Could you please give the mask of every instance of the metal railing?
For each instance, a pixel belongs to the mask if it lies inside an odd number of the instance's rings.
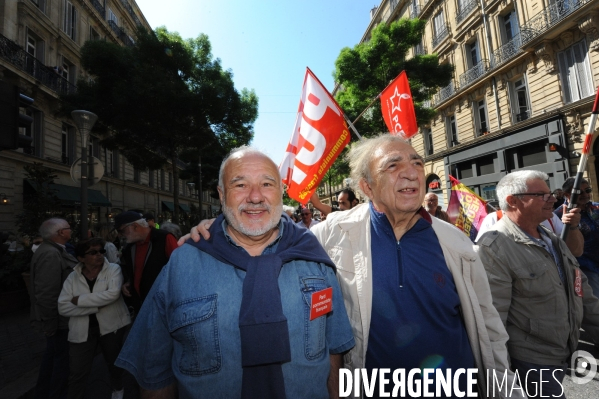
[[[94,8],[96,9],[103,19],[105,19],[105,7],[97,0],[90,0]]]
[[[438,93],[435,95],[434,100],[434,104],[436,105],[441,103],[450,97],[454,94],[456,90],[454,81],[452,80],[448,85],[440,89]]]
[[[449,32],[448,26],[445,24],[437,31],[436,31],[434,37],[433,35],[432,44],[433,48],[440,44],[442,40],[446,38],[448,36]]]
[[[520,50],[522,43],[521,35],[518,33],[509,41],[494,51],[491,55],[491,68],[494,68],[503,63],[517,54]]]
[[[478,7],[478,3],[477,0],[464,0],[464,3],[462,3],[458,2],[459,7],[459,11],[456,17],[457,24],[458,23],[459,23],[467,17],[472,11]]]
[[[136,25],[141,25],[141,23],[139,19],[135,13],[132,7],[127,0],[120,0],[121,3],[126,10],[133,19]]]
[[[516,114],[515,115],[516,122],[520,122],[530,118],[530,110],[528,110],[520,113]]]
[[[134,43],[128,35],[126,31],[120,27],[119,27],[115,21],[109,19],[108,23],[111,28],[115,33],[117,36],[125,45],[130,47],[134,45]]]
[[[55,91],[62,94],[70,94],[76,92],[76,86],[61,76],[58,72],[42,63],[14,42],[0,34],[0,58],[5,59],[19,69],[27,73],[46,86]]]
[[[460,87],[463,88],[468,85],[472,83],[478,79],[482,76],[488,71],[489,67],[488,61],[483,59],[474,66],[469,69],[460,76]]]
[[[521,33],[522,45],[528,43],[555,25],[572,13],[593,0],[560,0],[550,6],[526,22],[520,29]]]

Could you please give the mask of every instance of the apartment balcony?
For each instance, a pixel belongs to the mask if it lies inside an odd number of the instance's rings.
[[[455,94],[456,90],[454,81],[451,81],[448,85],[440,89],[438,93],[435,95],[434,99],[434,103],[435,105],[439,104],[443,102],[454,94]]]
[[[593,0],[560,0],[548,7],[538,14],[533,17],[523,25],[520,28],[521,34],[522,46],[533,40],[549,29],[557,24],[572,13]]]
[[[65,79],[54,69],[47,66],[28,53],[17,44],[4,36],[0,34],[0,58],[4,59],[16,67],[20,70],[25,72],[52,90],[62,94],[70,94],[76,92],[76,86]]]
[[[135,13],[132,7],[127,0],[120,0],[120,1],[122,5],[132,18],[134,21],[136,25],[140,25],[141,23],[139,19]]]
[[[103,19],[105,19],[105,7],[97,0],[90,0],[94,8],[96,9]]]
[[[463,4],[460,4],[460,2],[458,2],[460,9],[456,17],[456,20],[458,24],[464,20],[470,13],[478,7],[478,5],[477,0],[465,0]]]
[[[459,79],[460,81],[460,87],[463,88],[469,85],[477,80],[485,74],[489,69],[489,64],[487,60],[481,60],[479,63],[469,69],[461,75]]]
[[[435,34],[433,37],[432,42],[432,47],[434,48],[438,46],[449,34],[449,30],[447,25],[445,23]]]
[[[134,45],[134,43],[129,37],[126,31],[120,27],[119,27],[115,21],[109,19],[108,23],[111,28],[116,35],[125,45],[130,47]]]
[[[522,39],[520,33],[519,33],[509,41],[494,51],[491,55],[491,68],[494,68],[502,64],[516,55],[520,50],[522,43]]]

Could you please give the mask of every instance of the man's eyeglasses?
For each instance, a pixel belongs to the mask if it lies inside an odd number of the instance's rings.
[[[592,193],[592,188],[590,187],[585,188],[587,189],[581,190],[582,191],[588,194]]]
[[[517,193],[511,195],[518,196],[522,196],[527,195],[531,196],[542,197],[543,201],[547,202],[551,197],[556,198],[556,193]]]
[[[118,233],[122,235],[127,228],[128,227],[132,225],[133,224],[127,224],[121,228],[117,230]]]
[[[105,249],[102,249],[98,250],[93,250],[86,252],[85,251],[85,255],[89,255],[94,256],[98,254],[105,254],[106,252],[106,250]]]
[[[70,225],[69,227],[59,229],[58,231],[57,229],[57,233],[59,233],[63,231],[64,230],[71,230],[71,229]]]

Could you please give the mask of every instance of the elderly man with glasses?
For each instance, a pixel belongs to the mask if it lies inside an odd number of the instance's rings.
[[[69,369],[68,318],[59,315],[58,308],[58,299],[64,282],[77,263],[76,259],[65,250],[65,245],[71,238],[71,228],[68,222],[61,218],[51,218],[41,224],[39,231],[43,241],[35,252],[30,265],[31,282],[30,297],[31,306],[30,313],[31,324],[34,329],[45,334],[47,343],[46,350],[40,366],[39,375],[36,387],[36,398],[66,397]]]
[[[301,221],[297,224],[299,225],[308,229],[309,229],[318,224],[319,222],[318,220],[314,220],[313,217],[313,211],[309,208],[306,207],[301,210]]]
[[[549,178],[545,172],[527,170],[513,172],[503,177],[496,187],[500,207],[505,216],[478,240],[478,251],[487,273],[494,304],[509,334],[508,348],[512,369],[518,373],[530,396],[541,395],[565,398],[562,382],[566,371],[566,363],[577,347],[581,326],[584,319],[586,331],[599,343],[599,303],[577,261],[563,241],[540,223],[552,216],[553,205],[556,200],[546,183]]]
[[[592,189],[587,180],[583,179],[580,188],[580,193],[577,200],[576,207],[580,209],[581,219],[579,225],[573,227],[579,229],[584,239],[584,249],[582,255],[578,256],[577,259],[582,270],[588,278],[590,286],[592,287],[595,294],[599,294],[599,203],[593,202],[591,200]],[[569,204],[574,183],[574,178],[569,178],[563,184],[562,189]],[[561,216],[563,212],[563,208],[558,208],[554,212],[557,216]]]
[[[142,304],[163,267],[169,261],[171,253],[177,248],[177,240],[171,233],[151,227],[139,212],[127,211],[115,216],[115,228],[121,236],[125,238],[127,244],[123,250],[121,258],[121,266],[125,280],[122,290],[127,305],[134,308],[135,313],[139,312]]]

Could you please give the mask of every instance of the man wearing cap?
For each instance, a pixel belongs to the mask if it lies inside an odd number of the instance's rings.
[[[168,261],[173,250],[177,248],[177,242],[174,236],[168,232],[150,227],[148,223],[141,214],[133,211],[127,211],[115,216],[115,228],[121,236],[126,239],[127,244],[123,251],[121,258],[121,266],[125,281],[122,287],[122,291],[128,305],[133,307],[137,314],[144,300],[161,270]]]
[[[143,214],[143,218],[147,221],[149,226],[155,228],[155,229],[159,229],[160,228],[159,224],[155,222],[155,219],[153,213],[149,212]]]

